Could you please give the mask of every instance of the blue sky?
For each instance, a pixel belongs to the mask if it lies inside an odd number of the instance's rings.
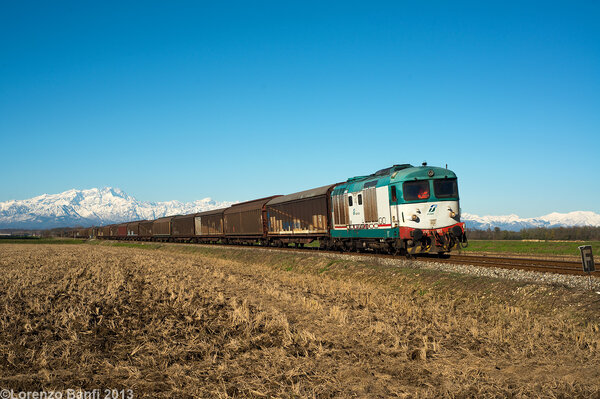
[[[600,211],[600,3],[594,2],[262,2],[66,2],[18,2],[2,2],[0,19],[0,201],[29,198],[43,193],[57,193],[71,188],[118,187],[140,199],[154,201],[175,199],[189,201],[210,196],[217,200],[245,200],[273,194],[284,194],[364,175],[396,163],[447,165],[458,174],[463,211],[478,214],[518,214],[525,217],[577,210]]]

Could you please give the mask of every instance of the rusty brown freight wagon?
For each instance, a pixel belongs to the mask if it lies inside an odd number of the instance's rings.
[[[140,236],[140,223],[143,221],[136,221],[128,223],[127,224],[127,238],[130,239],[134,239]]]
[[[77,229],[75,232],[75,237],[78,238],[89,238],[89,229]]]
[[[175,216],[168,216],[154,220],[152,227],[152,234],[154,238],[158,238],[162,240],[165,238],[169,238],[171,235],[172,228],[171,224],[172,220]]]
[[[149,220],[145,221],[141,221],[139,224],[139,237],[142,239],[148,239],[152,237],[153,235],[152,233],[152,229],[154,221],[152,220]]]
[[[246,202],[234,205],[224,211],[224,235],[230,241],[247,241],[247,242],[266,239],[267,225],[265,206],[266,202],[278,196],[272,196],[265,198]]]
[[[182,215],[173,217],[172,222],[172,237],[182,239],[188,238],[193,238],[195,235],[195,218],[196,214],[189,214],[187,215]]]
[[[118,229],[119,225],[115,224],[116,225],[111,225],[109,226],[110,230],[110,232],[109,236],[113,238],[117,237],[118,235]]]
[[[330,193],[337,184],[333,184],[275,198],[266,203],[266,209],[268,221],[268,236],[278,243],[294,242],[299,243],[309,243],[316,239],[328,236],[330,225]]]
[[[196,214],[195,219],[195,232],[201,241],[217,241],[224,233],[224,227],[223,214],[226,208],[209,211]]]
[[[102,227],[103,237],[103,238],[107,239],[111,237],[110,236],[111,226],[110,225]]]
[[[117,235],[119,238],[123,238],[127,236],[127,223],[123,223],[118,225],[117,226]]]

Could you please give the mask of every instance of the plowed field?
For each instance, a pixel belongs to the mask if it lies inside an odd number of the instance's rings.
[[[149,246],[143,249],[97,245],[62,246],[5,244],[0,246],[0,387],[18,391],[113,388],[132,389],[136,397],[437,397],[446,396],[587,397],[600,395],[600,339],[598,294],[564,288],[472,277],[429,271],[379,266],[322,256],[224,248],[171,246]]]

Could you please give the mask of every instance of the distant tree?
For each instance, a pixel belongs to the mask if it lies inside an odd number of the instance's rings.
[[[600,241],[600,227],[582,226],[577,227],[536,228],[529,228],[523,229],[517,232],[514,231],[502,230],[496,226],[492,231],[490,228],[484,230],[468,229],[467,236],[472,239],[491,240],[514,240],[527,239],[550,240],[588,241]]]

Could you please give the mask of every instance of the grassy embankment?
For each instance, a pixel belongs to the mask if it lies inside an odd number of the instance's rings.
[[[600,394],[600,338],[598,294],[555,286],[548,286],[381,265],[332,256],[218,247],[129,244],[102,243],[97,245],[1,245],[0,255],[0,387],[29,391],[104,387],[133,389],[136,397],[357,397],[417,396],[421,397],[542,396],[552,397],[595,396]]]
[[[600,260],[600,242],[596,241],[588,242],[574,242],[552,241],[531,241],[509,240],[478,240],[476,241],[469,241],[469,245],[464,251],[468,253],[487,252],[495,252],[509,254],[534,255],[550,255],[569,256],[580,257],[580,252],[578,247],[584,245],[592,245],[594,256]]]

